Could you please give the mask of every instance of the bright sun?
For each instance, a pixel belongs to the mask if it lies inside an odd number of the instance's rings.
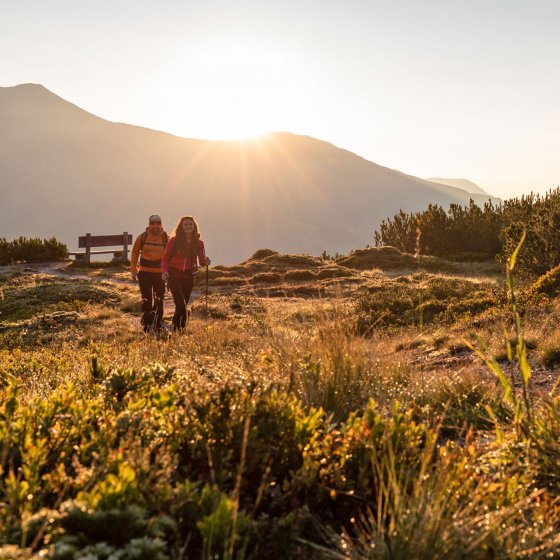
[[[184,67],[184,82],[180,85],[188,104],[182,111],[182,125],[191,136],[212,139],[224,139],[243,138],[261,135],[272,130],[284,129],[284,114],[299,80],[293,68],[282,53],[255,48],[241,47],[229,47],[225,45],[219,48],[206,49],[190,59]]]

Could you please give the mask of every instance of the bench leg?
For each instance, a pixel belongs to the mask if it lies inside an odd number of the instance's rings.
[[[91,235],[90,233],[86,233],[86,237],[85,244],[86,245],[85,252],[85,261],[88,265],[90,263],[91,255],[90,253],[91,249]]]

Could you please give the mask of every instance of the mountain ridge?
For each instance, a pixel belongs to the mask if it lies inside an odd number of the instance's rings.
[[[472,194],[480,194],[484,195],[491,196],[488,192],[473,182],[467,179],[463,178],[441,178],[427,178],[428,181],[446,185],[462,189]]]
[[[124,229],[136,235],[142,231],[149,214],[160,212],[169,231],[181,214],[194,215],[199,221],[211,255],[217,263],[239,262],[261,247],[270,247],[279,251],[318,254],[323,251],[344,253],[372,242],[374,229],[381,221],[402,209],[406,211],[422,210],[428,204],[468,203],[470,198],[481,204],[489,195],[472,195],[461,189],[429,182],[377,164],[326,141],[282,131],[247,140],[205,140],[180,137],[166,132],[103,119],[65,100],[41,85],[26,85],[0,89],[0,187],[6,202],[0,210],[4,236],[55,236],[74,248],[79,234],[86,233],[117,233]]]

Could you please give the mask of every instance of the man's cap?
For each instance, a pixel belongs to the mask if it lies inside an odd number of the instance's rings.
[[[149,222],[159,222],[161,223],[162,221],[159,215],[151,215],[149,219]]]

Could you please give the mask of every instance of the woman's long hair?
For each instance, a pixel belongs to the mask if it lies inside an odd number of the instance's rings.
[[[175,239],[174,245],[172,251],[173,254],[177,253],[182,256],[186,257],[191,256],[196,263],[199,246],[198,240],[200,239],[200,235],[198,225],[194,218],[191,216],[182,216],[174,229],[173,235]],[[183,220],[191,220],[194,225],[193,233],[189,236],[183,231],[182,224]]]

